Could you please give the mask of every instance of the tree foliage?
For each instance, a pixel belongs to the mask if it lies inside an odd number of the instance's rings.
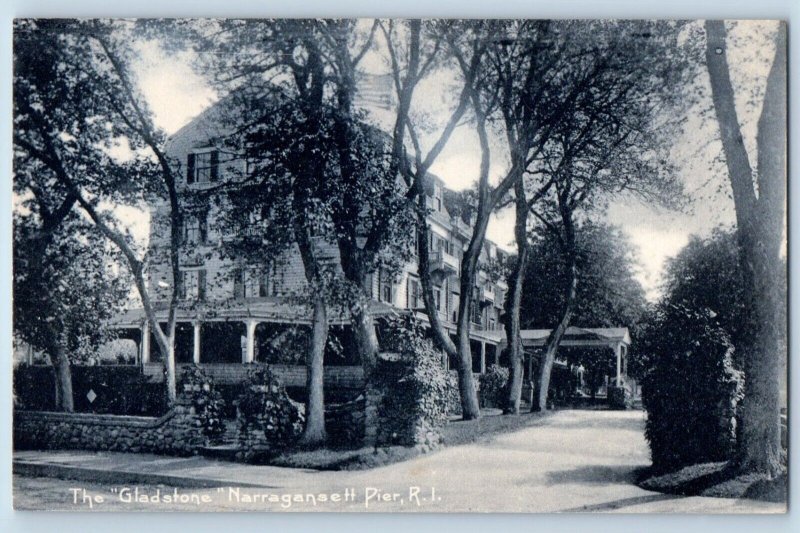
[[[73,212],[49,238],[49,245],[41,251],[42,228],[37,216],[31,211],[28,215],[16,214],[14,221],[14,243],[13,252],[14,274],[13,283],[14,331],[16,336],[37,350],[52,354],[57,346],[66,351],[71,363],[81,363],[94,356],[99,347],[114,336],[107,326],[108,321],[120,311],[127,297],[129,279],[114,270],[115,258],[102,238]]]
[[[572,323],[579,327],[630,327],[639,322],[647,306],[643,288],[636,278],[638,267],[635,248],[620,228],[587,220],[578,227],[576,234],[578,270],[579,281]],[[524,328],[551,329],[561,318],[560,311],[564,306],[565,292],[564,288],[568,281],[560,245],[557,237],[548,232],[534,232],[531,236],[531,259],[526,270],[521,312]]]
[[[39,189],[59,191],[80,207],[97,230],[118,249],[133,278],[156,340],[165,357],[168,395],[172,401],[175,397],[175,380],[173,343],[179,269],[178,244],[181,226],[181,215],[175,188],[174,169],[161,148],[166,135],[154,126],[147,106],[132,79],[130,64],[135,54],[129,44],[132,26],[126,21],[39,19],[20,19],[15,22],[14,125],[14,145],[17,176],[14,187],[37,194]],[[138,207],[155,197],[170,204],[170,250],[173,278],[167,333],[161,330],[144,277],[144,254],[130,227],[116,216],[115,208],[124,205]]]

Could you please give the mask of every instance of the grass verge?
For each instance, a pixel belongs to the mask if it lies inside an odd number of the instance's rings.
[[[275,466],[320,470],[365,470],[408,460],[423,454],[435,451],[440,448],[429,449],[422,446],[407,447],[402,445],[375,448],[371,447],[356,449],[332,449],[322,448],[314,450],[291,450],[271,459],[268,463]],[[459,420],[450,420],[443,430],[443,446],[454,446],[487,441],[497,435],[536,425],[547,417],[549,413],[524,413],[517,415],[501,415],[499,410],[486,410],[480,419],[467,421]]]
[[[645,475],[638,485],[645,489],[670,494],[730,498],[743,498],[782,503],[787,501],[787,477],[785,472],[771,480],[760,474],[741,474],[724,462],[694,464],[671,473],[649,476]]]

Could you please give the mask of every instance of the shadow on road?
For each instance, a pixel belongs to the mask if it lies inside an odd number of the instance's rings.
[[[550,486],[553,485],[566,483],[617,484],[635,484],[645,467],[638,468],[627,465],[610,466],[604,465],[588,465],[570,470],[565,470],[550,472],[546,473],[546,485]]]
[[[569,513],[590,512],[599,512],[617,510],[626,507],[656,502],[671,500],[680,498],[680,496],[664,494],[653,494],[634,497],[625,498],[618,500],[591,505],[587,505],[563,510],[559,512]]]

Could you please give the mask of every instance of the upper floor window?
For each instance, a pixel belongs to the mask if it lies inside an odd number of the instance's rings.
[[[257,268],[239,268],[234,271],[234,299],[250,298],[274,296],[278,295],[280,281],[278,276],[274,267],[270,271],[263,271]]]
[[[181,272],[179,291],[179,298],[186,300],[204,300],[206,297],[206,269],[196,269],[194,270],[185,270]]]
[[[423,307],[423,301],[421,289],[420,284],[418,280],[409,278],[408,281],[408,308],[415,309]]]
[[[482,315],[482,311],[477,297],[473,297],[470,307],[470,311],[471,321],[476,324],[481,325],[483,324]]]
[[[391,274],[385,271],[381,271],[379,277],[379,297],[380,301],[388,303],[393,303],[394,287],[393,278]]]
[[[184,220],[184,230],[183,235],[184,243],[189,244],[200,244],[208,242],[208,234],[207,213],[205,212],[198,213],[187,215]]]
[[[433,206],[436,211],[441,212],[442,210],[442,187],[437,184],[434,187],[434,197]]]
[[[442,301],[442,290],[438,288],[434,288],[433,291],[435,307],[436,307],[437,311],[441,311],[443,310]]]
[[[216,150],[188,153],[187,170],[187,183],[208,183],[216,181],[219,176],[219,152]]]

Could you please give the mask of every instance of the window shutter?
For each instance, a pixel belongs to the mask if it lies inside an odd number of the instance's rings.
[[[234,298],[240,299],[244,297],[244,271],[240,269],[235,272],[234,283]]]
[[[186,274],[184,271],[180,271],[179,279],[178,294],[180,299],[186,299]]]
[[[216,181],[218,178],[219,154],[217,150],[211,152],[211,172],[210,181]]]
[[[195,153],[189,153],[187,163],[187,183],[190,184],[194,183],[195,175]]]
[[[201,243],[208,243],[208,233],[207,214],[205,211],[198,214],[199,230]]]
[[[259,297],[265,297],[269,296],[269,275],[266,271],[261,273],[260,277],[259,290]]]
[[[206,296],[206,271],[207,270],[203,269],[198,271],[198,300],[205,300]]]

